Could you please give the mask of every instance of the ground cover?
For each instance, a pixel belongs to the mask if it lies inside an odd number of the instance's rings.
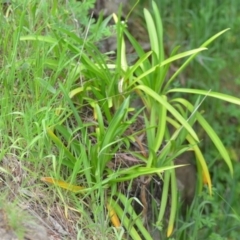
[[[178,75],[188,87],[192,87],[194,82],[201,83],[194,88],[207,89],[202,98],[193,98],[190,105],[180,92],[178,82],[169,88],[170,83],[165,85],[164,80],[172,76],[171,72],[182,67],[183,62],[182,57],[189,57],[204,50],[207,44],[199,48],[204,41],[229,26],[224,25],[230,21],[224,21],[221,29],[209,29],[199,41],[184,44],[189,48],[182,51],[185,55],[178,55],[177,48],[167,56],[161,55],[164,45],[157,46],[156,41],[163,43],[161,22],[157,17],[152,20],[148,11],[144,10],[148,29],[155,27],[160,30],[156,36],[150,36],[150,49],[157,55],[143,51],[121,22],[115,17],[116,26],[115,31],[118,36],[116,57],[101,54],[96,46],[101,45],[100,41],[112,31],[106,27],[108,19],[94,23],[89,14],[89,9],[93,7],[93,1],[87,1],[83,3],[50,1],[15,1],[6,8],[1,16],[1,59],[0,138],[1,150],[1,192],[5,193],[1,201],[1,216],[4,220],[3,228],[4,234],[21,239],[31,239],[31,229],[40,224],[42,234],[33,239],[65,239],[124,239],[130,234],[132,239],[139,239],[139,234],[150,240],[147,228],[142,219],[147,218],[160,207],[156,199],[151,206],[148,202],[147,188],[162,182],[161,172],[168,169],[164,182],[175,180],[172,161],[184,152],[195,148],[198,138],[205,139],[206,134],[196,133],[192,127],[195,120],[204,123],[200,116],[204,116],[218,134],[226,129],[227,135],[220,138],[227,147],[235,161],[235,178],[230,179],[231,163],[226,152],[215,136],[211,138],[218,147],[215,151],[207,137],[202,149],[206,148],[205,159],[214,159],[206,164],[200,157],[198,169],[206,177],[205,181],[210,189],[212,183],[208,177],[208,168],[212,174],[214,197],[208,195],[207,187],[195,201],[186,218],[181,217],[178,205],[177,186],[171,185],[172,203],[175,209],[163,206],[168,200],[168,184],[160,185],[159,189],[164,192],[155,228],[165,239],[167,230],[173,239],[190,239],[189,235],[199,239],[234,239],[238,231],[239,215],[237,207],[237,162],[238,106],[215,103],[206,101],[212,94],[208,89],[221,90],[221,84],[214,82],[214,87],[198,81],[201,71],[196,63],[192,63],[189,70]],[[232,33],[226,33],[210,45],[215,47],[209,53],[217,57],[206,68],[205,51],[197,56],[197,60],[206,72],[218,76],[228,66],[221,54],[228,54],[227,48],[222,51],[224,44],[232,43],[231,47],[235,47],[234,28]],[[137,54],[137,61],[128,61],[129,54],[125,57],[123,34],[128,37],[133,49]],[[132,201],[150,209],[139,216],[134,215]],[[125,229],[114,229],[113,215],[107,215],[116,212]],[[193,11],[195,22],[190,19],[185,20],[198,26],[202,15],[206,14],[199,11],[200,17]],[[159,124],[160,120],[171,124],[177,129],[175,133],[164,124]],[[169,216],[171,224],[161,225],[164,214]],[[144,104],[132,106],[133,100],[140,98]],[[167,25],[167,37],[172,38],[172,28]],[[220,126],[226,122],[234,121],[227,129]],[[238,99],[223,97],[226,101],[238,103]],[[227,43],[217,43],[228,34]],[[178,26],[178,42],[183,41],[179,32],[182,27]],[[19,217],[30,223],[25,225],[18,221]],[[223,119],[215,121],[217,114],[224,115]],[[140,186],[141,190],[131,191],[134,185]],[[149,79],[162,79],[153,85]],[[189,144],[183,141],[190,132]],[[238,84],[237,75],[229,75],[235,79],[234,84]],[[169,60],[155,69],[157,63]],[[216,14],[221,12],[228,7],[224,5]],[[206,111],[206,115],[201,115],[200,108]],[[162,14],[163,25],[167,15]],[[183,13],[177,12],[176,16],[182,17]],[[202,188],[200,176],[198,188]],[[213,8],[208,5],[209,15]],[[203,32],[204,26],[199,31],[199,36]],[[127,181],[127,186],[118,186]],[[149,11],[157,11],[151,6]],[[168,65],[174,61],[173,68]],[[212,104],[217,111],[213,113]],[[158,119],[159,111],[163,117]],[[195,49],[189,53],[183,51]],[[210,129],[206,123],[202,126]],[[196,28],[189,26],[189,31]],[[217,160],[225,159],[226,163]],[[176,7],[173,12],[181,9]],[[123,194],[118,194],[121,188]],[[234,17],[238,19],[236,11]],[[50,182],[55,184],[45,185]],[[29,218],[29,213],[34,219]]]

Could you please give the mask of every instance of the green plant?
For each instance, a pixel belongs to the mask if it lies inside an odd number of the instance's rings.
[[[156,129],[148,128],[147,132],[148,147],[149,149],[153,148],[153,152],[160,148],[164,134],[166,123],[168,120],[176,129],[180,129],[181,127],[175,120],[167,118],[166,115],[167,111],[171,113],[175,118],[179,122],[183,125],[192,136],[192,138],[184,133],[180,137],[180,143],[186,138],[194,150],[198,161],[199,172],[203,171],[211,190],[211,184],[206,164],[201,152],[196,145],[198,141],[193,134],[191,126],[187,125],[189,123],[177,115],[180,110],[180,116],[186,116],[186,111],[182,107],[186,108],[190,113],[189,121],[192,125],[195,120],[197,120],[209,136],[228,165],[232,173],[232,166],[227,152],[220,140],[213,130],[198,111],[199,105],[197,103],[195,109],[186,99],[176,98],[169,98],[169,102],[167,95],[173,92],[181,93],[180,92],[197,94],[201,94],[217,98],[237,104],[239,104],[239,99],[219,93],[210,92],[202,90],[171,88],[171,84],[176,77],[197,54],[200,51],[205,49],[198,49],[181,54],[173,56],[164,61],[162,27],[161,21],[157,12],[157,6],[153,4],[153,19],[147,10],[144,12],[150,39],[152,54],[150,63],[148,59],[140,61],[133,66],[129,71],[130,73],[125,80],[131,79],[133,85],[137,83],[135,90],[140,90],[145,94],[139,93],[139,94],[147,109],[150,109],[150,119],[146,119],[146,126],[148,127],[157,126]],[[173,75],[170,79],[166,79],[166,74],[169,68],[169,63],[187,55],[191,55]],[[127,36],[141,59],[144,53],[140,46],[130,35],[126,30]],[[210,39],[202,44],[201,47],[206,47],[215,39],[226,31],[222,31],[214,36]],[[171,147],[169,143],[163,150],[156,162],[157,164],[161,165],[164,161],[162,159],[166,149]],[[172,188],[172,196],[175,196],[176,189]],[[152,164],[151,155],[148,160],[148,163]],[[156,102],[160,103],[160,106],[155,107]],[[163,215],[160,209],[160,221]],[[172,140],[176,138],[177,134],[173,135]],[[172,55],[176,53],[177,49],[174,49]],[[135,75],[131,75],[133,71]],[[166,178],[169,178],[166,173]],[[164,187],[168,185],[165,183]],[[175,205],[173,201],[172,206]]]
[[[145,8],[144,12],[151,45],[151,52],[145,53],[140,45],[126,29],[126,23],[119,22],[115,15],[117,38],[117,54],[115,63],[110,64],[89,39],[83,39],[69,30],[61,27],[54,27],[54,36],[29,35],[20,37],[22,42],[34,41],[36,45],[43,44],[47,53],[40,66],[52,70],[51,79],[53,83],[41,79],[37,84],[36,90],[40,87],[62,97],[62,105],[58,107],[61,115],[56,114],[55,121],[48,124],[46,132],[51,140],[58,146],[59,154],[58,162],[53,163],[53,175],[50,181],[69,190],[82,193],[83,197],[90,201],[89,208],[99,209],[106,207],[106,202],[114,207],[123,225],[127,226],[132,221],[132,228],[126,229],[133,239],[140,239],[139,232],[147,239],[152,239],[143,224],[129,206],[130,216],[125,214],[124,207],[129,200],[126,196],[117,193],[118,182],[130,182],[139,177],[156,174],[160,177],[164,170],[164,186],[160,209],[157,218],[157,226],[161,228],[168,198],[169,181],[171,181],[171,193],[172,197],[171,210],[167,234],[168,236],[172,235],[177,205],[177,188],[173,160],[179,155],[190,148],[196,153],[198,169],[200,175],[199,190],[203,181],[207,183],[211,194],[211,181],[204,157],[198,146],[199,138],[192,126],[196,120],[207,133],[226,162],[232,173],[232,166],[229,156],[221,141],[212,128],[203,117],[199,110],[201,104],[206,97],[214,97],[240,105],[240,99],[209,91],[174,87],[173,82],[178,74],[183,70],[198,53],[206,49],[208,45],[225,31],[216,34],[197,49],[178,54],[176,47],[168,59],[164,59],[163,32],[161,19],[156,5],[153,1],[153,18]],[[141,160],[139,164],[131,167],[118,167],[114,169],[110,164],[116,154],[120,151],[129,152],[132,142],[136,141],[138,133],[146,132],[147,140],[147,152],[140,154],[132,154]],[[136,121],[142,110],[134,111],[130,104],[131,99],[136,95],[141,99],[148,113],[144,114],[144,127],[136,132],[126,133]],[[137,62],[129,66],[126,58],[124,36],[125,34],[138,54]],[[171,63],[188,56],[187,59],[171,78],[167,75]],[[181,92],[205,96],[193,104],[181,97]],[[65,82],[59,84],[59,88],[55,92],[54,83],[60,78],[68,78]],[[168,123],[176,129],[167,139]],[[77,188],[76,184],[80,175],[83,179],[83,185]],[[94,221],[98,222],[99,214],[94,214]],[[188,146],[183,145],[185,140],[189,142]],[[40,97],[40,91],[36,91],[38,97]],[[66,181],[58,182],[61,178]],[[165,146],[165,139],[169,140]],[[32,66],[31,60],[27,62]]]
[[[180,216],[177,221],[176,228],[178,229],[173,235],[174,239],[196,239],[200,240],[207,239],[234,239],[237,237],[237,233],[239,222],[238,214],[233,210],[234,214],[230,214],[225,210],[232,206],[224,207],[225,211],[226,212],[222,212],[222,208],[220,206],[218,198],[220,198],[224,205],[232,204],[228,200],[226,196],[224,197],[218,194],[224,192],[223,189],[219,188],[219,183],[216,188],[213,188],[213,194],[214,195],[210,196],[205,189],[198,197],[196,197],[193,204],[184,218]],[[229,221],[231,224],[227,225]]]

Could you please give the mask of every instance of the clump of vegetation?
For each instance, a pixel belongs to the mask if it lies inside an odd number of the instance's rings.
[[[202,43],[199,48],[179,53],[179,48],[175,47],[167,58],[164,49],[164,31],[157,4],[152,1],[152,14],[145,8],[143,12],[150,43],[150,50],[146,52],[128,30],[126,22],[120,22],[121,11],[113,16],[117,45],[115,57],[110,59],[107,54],[100,52],[97,46],[98,41],[111,33],[111,28],[106,28],[110,18],[103,20],[101,16],[94,22],[87,12],[93,7],[94,1],[61,3],[54,1],[44,2],[33,1],[10,5],[1,20],[5,24],[6,38],[1,40],[3,53],[1,74],[2,96],[0,104],[2,113],[2,156],[9,152],[15,152],[28,174],[24,179],[21,187],[33,191],[30,182],[40,191],[45,191],[46,187],[39,184],[39,177],[45,182],[55,184],[48,194],[54,193],[54,198],[45,200],[46,206],[53,207],[55,201],[63,210],[62,219],[66,219],[70,213],[74,222],[71,227],[78,239],[93,237],[125,239],[128,235],[133,239],[152,239],[157,236],[166,236],[178,239],[194,238],[199,235],[213,238],[216,219],[221,214],[211,201],[207,201],[203,184],[211,195],[213,191],[209,168],[199,144],[202,136],[195,131],[196,122],[209,138],[230,171],[225,174],[229,177],[233,172],[232,163],[227,150],[216,132],[206,119],[201,110],[209,99],[213,98],[240,105],[239,98],[209,90],[175,86],[177,77],[194,58],[204,55],[207,46],[228,30],[221,31]],[[181,215],[177,185],[178,175],[174,168],[185,168],[185,164],[175,165],[174,160],[186,152],[194,152],[198,175],[197,193],[202,193],[186,211],[184,219]],[[137,56],[135,61],[129,61],[126,52],[126,38]],[[178,61],[179,67],[173,74],[170,70],[171,63]],[[189,94],[197,95],[196,99],[187,98]],[[136,107],[132,102],[136,100],[142,103]],[[64,9],[59,8],[58,4],[65,5]],[[77,14],[84,10],[83,17]],[[214,207],[207,212],[209,205]],[[113,227],[109,228],[109,221]]]

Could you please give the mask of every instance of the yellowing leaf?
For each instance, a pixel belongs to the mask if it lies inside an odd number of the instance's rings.
[[[118,18],[116,14],[114,12],[112,15],[113,18],[115,23],[117,23],[118,22]]]
[[[172,224],[168,226],[167,233],[167,237],[170,237],[173,231],[173,224]]]
[[[199,148],[196,144],[192,137],[189,135],[186,137],[189,143],[191,144],[197,158],[201,167],[203,176],[203,183],[208,185],[208,187],[210,195],[212,195],[212,186],[210,174],[208,168],[208,167],[202,153]]]
[[[82,92],[83,92],[84,88],[83,90],[83,87],[80,87],[76,88],[71,91],[70,90],[69,97],[72,98]]]
[[[110,204],[107,203],[108,214],[112,223],[114,227],[118,228],[121,227],[121,224],[118,217],[116,213]]]
[[[42,177],[41,179],[42,181],[56,185],[64,189],[66,189],[73,192],[78,192],[84,189],[84,187],[79,186],[70,184],[64,181],[53,179],[55,178],[49,177]]]
[[[208,179],[207,174],[206,176],[204,172],[202,172],[202,180],[204,185],[208,185]]]

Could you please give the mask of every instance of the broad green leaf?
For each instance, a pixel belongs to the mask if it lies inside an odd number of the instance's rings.
[[[213,36],[202,44],[201,47],[206,47],[217,38],[224,33],[229,30],[231,29],[229,28],[226,29],[221,31]]]
[[[155,66],[148,69],[141,75],[136,78],[137,82],[138,81],[147,76],[151,73],[155,71],[157,67],[163,67],[163,66],[168,64],[172,62],[185,57],[193,54],[198,53],[204,50],[206,50],[206,48],[200,48],[192,50],[182,53],[181,53],[167,59],[160,63]]]
[[[94,109],[94,111],[97,117],[96,119],[98,120],[98,125],[99,133],[97,134],[98,136],[98,142],[101,142],[102,140],[102,135],[103,137],[105,132],[104,125],[104,118],[102,114],[101,110],[98,104],[95,104]]]
[[[123,35],[123,30],[124,26],[122,24],[120,20],[120,23],[117,16],[114,12],[113,14],[113,18],[117,27],[117,31],[118,31],[117,35],[118,35],[117,41],[118,45],[117,50],[118,50],[117,59],[117,66],[115,67],[121,66],[121,67],[125,72],[128,69],[128,65],[126,55],[126,46],[125,41]],[[120,54],[119,52],[120,49]]]
[[[168,81],[165,87],[166,90],[167,88],[176,77],[177,76],[181,73],[186,66],[196,57],[198,53],[195,53],[189,57],[184,63],[183,65],[178,68],[178,69]],[[229,30],[229,29],[230,28],[226,29],[218,33],[203,43],[200,47],[206,47],[213,41],[218,37],[224,33],[225,32]]]
[[[131,168],[118,170],[118,171],[107,176],[107,179],[104,180],[104,182],[121,182],[131,180],[136,178],[140,176],[150,175],[154,174],[163,173],[163,172],[174,168],[186,166],[184,165],[178,165],[176,166],[169,166],[157,168],[145,167],[138,167],[140,166],[135,167],[135,166]]]
[[[196,114],[196,116],[197,120],[202,127],[206,132],[211,139],[214,144],[221,155],[225,161],[228,166],[230,170],[231,174],[233,174],[233,168],[232,163],[227,150],[220,139],[216,133],[210,125],[198,111]],[[175,99],[172,101],[179,102],[185,106],[189,111],[193,111],[193,106],[187,100],[178,98],[179,99]]]
[[[187,141],[191,144],[191,147],[195,153],[195,154],[200,165],[202,170],[204,183],[207,183],[209,188],[209,193],[212,194],[212,187],[211,180],[208,168],[205,160],[202,154],[202,153],[199,148],[195,141],[192,137],[193,136],[187,135],[186,137]],[[180,129],[181,125],[180,125],[175,121],[171,121],[171,119],[168,119],[171,123],[176,129]]]
[[[76,159],[68,149],[62,142],[54,133],[49,127],[47,130],[47,133],[51,140],[57,145],[59,149],[63,149],[64,152],[70,161],[63,160],[63,164],[67,166],[72,168],[74,167],[74,163],[76,160]]]
[[[56,44],[58,41],[54,38],[48,36],[36,35],[27,35],[29,36],[24,36],[20,37],[20,40],[23,41],[39,41],[46,42],[54,44]]]
[[[161,225],[163,221],[164,215],[166,211],[168,200],[169,194],[170,178],[170,171],[166,171],[166,173],[164,175],[164,179],[163,190],[161,198],[161,202],[160,209],[158,217],[157,225]]]
[[[145,52],[139,42],[125,29],[124,32],[134,48],[136,52],[139,57],[140,58],[145,55]],[[149,60],[147,59],[146,59],[141,66],[143,72],[147,71],[149,69],[152,67]]]
[[[158,40],[157,44],[159,45],[159,60],[161,63],[164,59],[164,54],[163,33],[163,29],[162,22],[159,9],[155,1],[152,1],[153,15],[155,22],[156,29],[157,33]]]
[[[135,88],[135,89],[139,89],[143,91],[147,94],[153,98],[157,101],[171,113],[176,119],[176,120],[180,122],[184,127],[193,137],[195,139],[199,142],[198,136],[189,124],[181,115],[172,105],[167,102],[165,97],[158,94],[151,89],[146,86],[140,85]]]
[[[167,108],[166,108],[163,106],[161,106],[159,110],[158,123],[156,138],[155,148],[154,150],[156,151],[161,148],[159,147],[162,146],[163,138],[165,133],[166,127]],[[167,101],[167,97],[163,95],[162,97]]]
[[[111,156],[108,151],[109,147],[114,143],[112,142],[119,142],[122,140],[120,139],[116,140],[116,136],[122,136],[128,126],[128,124],[123,124],[123,120],[128,110],[129,102],[129,98],[126,98],[118,110],[115,114],[109,125],[103,138],[103,140],[100,151],[99,152],[99,158],[102,158],[99,162],[100,168],[100,173],[102,174],[107,163],[111,158]]]
[[[239,98],[225,94],[216,92],[210,92],[207,90],[195,89],[179,88],[175,88],[170,90],[169,89],[168,93],[174,92],[178,92],[178,93],[182,92],[184,93],[197,94],[212,97],[222,100],[239,105],[240,105],[240,98]]]
[[[174,225],[177,209],[177,203],[178,199],[177,192],[177,182],[176,175],[174,169],[172,169],[171,171],[170,169],[171,185],[171,204],[170,215],[168,224],[167,233],[167,237],[171,236],[171,235],[173,231]]]
[[[158,39],[157,32],[154,21],[153,20],[152,16],[148,10],[146,9],[144,9],[144,14],[147,26],[148,34],[150,41],[151,46],[151,50],[156,53],[157,57],[157,59],[160,59],[159,52],[160,52],[159,48],[159,44],[161,44],[162,43],[158,41],[161,39]],[[154,63],[157,64],[157,62]]]
[[[147,60],[152,53],[153,52],[147,52],[147,53],[142,55],[134,65],[130,67],[126,74],[124,78],[127,80],[133,75],[137,68],[139,68],[142,64],[143,66],[144,61]]]

